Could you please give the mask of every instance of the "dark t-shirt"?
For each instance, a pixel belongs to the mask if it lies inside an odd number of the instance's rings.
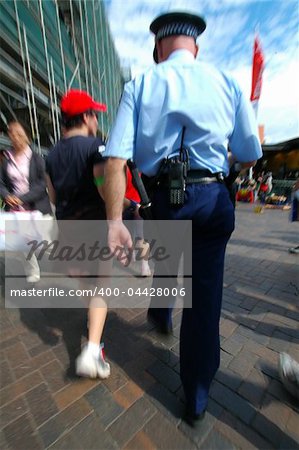
[[[105,206],[103,201],[98,192],[93,179],[93,166],[104,161],[101,152],[103,149],[103,142],[100,138],[80,136],[61,139],[50,151],[46,161],[46,171],[50,178],[56,193],[56,215],[57,219],[85,219],[96,220],[105,218]]]

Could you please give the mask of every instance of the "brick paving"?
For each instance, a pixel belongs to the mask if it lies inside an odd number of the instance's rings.
[[[225,273],[223,307],[221,321],[221,366],[212,385],[206,418],[197,430],[193,430],[180,420],[183,409],[183,395],[179,374],[178,343],[180,312],[174,318],[174,335],[168,338],[160,337],[146,321],[146,309],[117,309],[109,312],[105,333],[106,354],[112,368],[111,378],[103,381],[74,378],[72,374],[75,358],[86,337],[86,319],[84,310],[6,310],[3,305],[0,314],[0,383],[1,417],[0,445],[2,449],[101,449],[151,450],[156,449],[299,449],[298,404],[284,389],[278,377],[277,364],[279,352],[286,351],[299,361],[298,329],[298,256],[289,254],[287,248],[298,244],[298,224],[289,223],[288,212],[277,210],[265,210],[263,214],[255,214],[251,205],[238,204],[236,212],[236,229],[228,247]]]

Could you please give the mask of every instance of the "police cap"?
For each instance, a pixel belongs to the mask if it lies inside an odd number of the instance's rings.
[[[156,35],[156,40],[160,40],[166,37],[173,36],[183,35],[192,37],[196,40],[199,35],[204,31],[206,27],[206,23],[202,17],[190,13],[182,12],[173,12],[171,13],[167,13],[159,16],[152,22],[150,26],[150,30]]]

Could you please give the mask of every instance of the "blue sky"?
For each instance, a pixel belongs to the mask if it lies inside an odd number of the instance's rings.
[[[131,66],[133,75],[143,71],[152,64],[153,36],[149,31],[149,25],[153,19],[161,13],[173,10],[194,12],[203,16],[207,23],[207,31],[197,40],[200,47],[199,58],[215,65],[223,70],[229,71],[238,81],[245,93],[249,98],[251,87],[252,53],[255,30],[258,30],[265,57],[265,66],[262,89],[258,113],[258,122],[265,125],[266,143],[275,143],[299,136],[299,4],[298,0],[167,0],[104,0],[111,30],[123,66]]]

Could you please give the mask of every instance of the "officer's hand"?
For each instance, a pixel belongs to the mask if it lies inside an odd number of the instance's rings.
[[[122,221],[111,221],[111,219],[108,223],[108,245],[113,256],[114,256],[125,266],[129,264],[130,260],[129,255],[131,255],[133,250],[133,245],[131,236],[128,230],[125,226]]]

